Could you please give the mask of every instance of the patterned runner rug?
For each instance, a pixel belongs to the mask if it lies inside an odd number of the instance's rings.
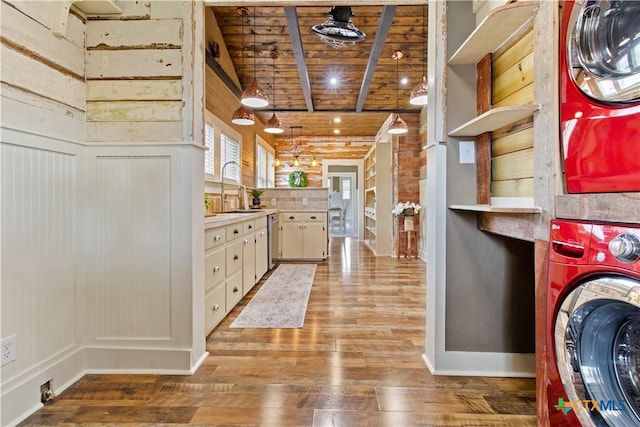
[[[229,327],[234,328],[299,328],[303,326],[309,296],[316,268],[316,264],[280,264],[258,291],[239,315]]]

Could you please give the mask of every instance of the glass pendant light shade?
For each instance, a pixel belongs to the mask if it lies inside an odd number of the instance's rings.
[[[255,117],[253,113],[244,106],[241,106],[233,113],[231,122],[236,125],[249,126],[255,124]]]
[[[264,89],[260,87],[255,77],[251,85],[243,91],[241,101],[243,105],[253,108],[262,108],[268,106],[269,102],[268,99],[268,95]]]
[[[388,129],[388,133],[393,134],[404,134],[408,132],[408,128],[406,122],[396,113],[392,121],[389,125]]]
[[[277,117],[274,112],[272,116],[265,125],[264,131],[271,134],[282,134],[284,131],[282,124],[282,123]]]
[[[277,157],[276,157],[273,163],[274,168],[275,167],[279,167],[282,166],[283,163],[281,159]]]
[[[292,167],[300,167],[301,165],[301,163],[298,157],[295,157],[291,164]]]
[[[319,163],[315,156],[314,156],[310,162],[309,165],[311,167],[316,167],[320,164]]]
[[[426,78],[427,77],[423,76],[421,82],[412,90],[410,100],[411,105],[418,105],[422,106],[428,104],[428,90],[427,85]]]

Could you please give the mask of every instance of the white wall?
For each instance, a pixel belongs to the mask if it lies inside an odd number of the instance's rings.
[[[189,2],[150,2],[118,1],[124,21],[114,16],[86,22],[74,14],[68,15],[62,38],[51,33],[53,9],[62,2],[0,2],[2,31],[0,183],[0,270],[1,338],[16,334],[16,360],[1,367],[0,425],[15,424],[40,406],[39,386],[50,379],[57,394],[87,372],[193,372],[205,357],[202,196],[203,192],[202,108],[203,102],[202,5]],[[138,62],[142,59],[171,60],[171,76],[159,75],[157,66],[146,67]],[[104,58],[116,55],[117,70]],[[131,42],[138,48],[146,42],[149,49],[131,50]]]

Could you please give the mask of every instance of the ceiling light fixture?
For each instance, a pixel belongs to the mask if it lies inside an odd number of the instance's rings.
[[[398,112],[396,112],[388,128],[388,133],[393,134],[404,134],[408,132],[408,128],[406,123],[400,116]],[[402,50],[397,50],[393,52],[392,57],[396,62],[396,111],[399,110],[399,102],[398,98],[399,86],[399,61],[403,56]]]
[[[329,13],[329,19],[323,23],[316,25],[311,28],[314,33],[319,36],[324,43],[334,48],[340,49],[352,46],[366,38],[366,34],[353,25],[351,18],[354,15],[350,6],[333,6]]]
[[[413,105],[418,105],[422,106],[428,104],[428,88],[426,78],[426,54],[427,56],[426,47],[426,35],[425,31],[426,13],[426,6],[423,5],[423,24],[422,33],[423,49],[422,53],[423,59],[423,74],[421,82],[412,90],[410,98],[410,103]]]
[[[241,99],[241,103],[246,106],[254,108],[263,108],[269,105],[268,95],[258,83],[256,77],[256,58],[257,54],[256,49],[256,19],[255,6],[253,12],[253,50],[254,54],[253,59],[254,76],[253,81],[249,87],[244,90]]]
[[[242,105],[232,114],[231,122],[236,125],[249,126],[255,124],[255,117],[252,111],[251,111]],[[241,56],[241,64],[240,68],[241,72],[240,79],[240,83],[242,86],[242,73],[244,70],[244,21],[246,16],[248,16],[248,9],[245,7],[237,7],[236,12],[241,18],[241,49],[242,47]]]
[[[300,138],[302,126],[290,126],[291,131],[290,144],[289,150],[284,150],[276,153],[276,157],[272,166],[279,167],[285,164],[282,158],[283,155],[292,157],[289,166],[292,167],[299,167],[303,165],[301,158],[304,155],[310,155],[311,159],[308,163],[308,167],[315,167],[319,166],[319,161],[315,152],[308,150],[301,149],[300,145],[294,139],[294,129],[298,129]]]
[[[276,60],[279,56],[279,53],[275,47],[270,51],[270,56],[273,61],[273,113],[272,117],[268,120],[265,126],[264,131],[271,134],[280,134],[284,132],[284,129],[281,121],[277,117],[275,112],[276,108],[276,88],[275,84],[276,78]]]

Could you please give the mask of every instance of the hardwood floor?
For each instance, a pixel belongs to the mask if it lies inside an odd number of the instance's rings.
[[[87,375],[20,425],[129,424],[173,424],[263,426],[535,426],[535,381],[531,379],[431,376],[422,359],[425,336],[425,265],[422,261],[374,257],[362,242],[350,239],[333,238],[330,245],[331,260],[318,265],[303,329],[230,329],[229,325],[260,286],[255,287],[207,339],[208,358],[194,376],[116,375]]]

